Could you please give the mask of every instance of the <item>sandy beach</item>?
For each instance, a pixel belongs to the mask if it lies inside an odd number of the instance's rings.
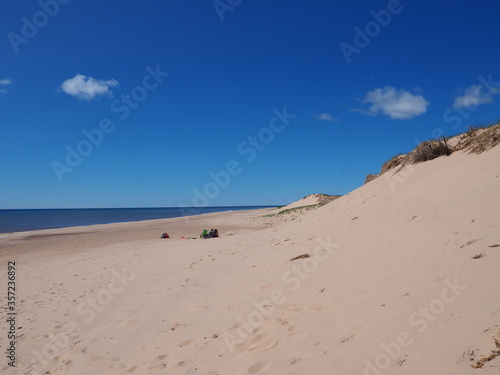
[[[500,146],[479,155],[461,152],[387,173],[356,190],[317,209],[298,214],[274,215],[276,209],[214,213],[191,217],[5,234],[0,235],[0,262],[5,270],[9,261],[16,263],[17,291],[17,369],[9,368],[2,359],[2,373],[12,374],[256,374],[499,374],[500,358],[493,354],[500,349],[500,301],[498,292],[500,252],[500,176]],[[209,228],[218,228],[220,239],[188,239]],[[4,322],[0,335],[3,349],[8,327]],[[6,295],[6,279],[0,286],[1,295]],[[168,232],[173,238],[159,239],[162,232]],[[6,304],[2,302],[1,311],[6,313]]]
[[[500,0],[467,1],[357,0],[262,1],[238,0],[185,1],[127,1],[14,0],[1,2],[0,131],[0,375],[500,375],[500,48]]]

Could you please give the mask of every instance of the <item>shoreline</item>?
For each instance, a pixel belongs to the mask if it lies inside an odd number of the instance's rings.
[[[47,230],[52,230],[70,228],[88,227],[90,226],[103,225],[127,223],[134,223],[146,221],[165,220],[179,218],[185,218],[213,213],[218,213],[238,211],[263,210],[277,207],[279,206],[228,206],[227,205],[228,210],[220,210],[209,212],[203,212],[191,214],[183,214],[177,216],[162,218],[143,219],[139,220],[115,221],[104,223],[100,223],[80,225],[73,225],[49,228],[31,229],[6,232],[0,232],[0,235],[19,233],[32,232]],[[101,208],[65,209],[35,209],[41,211],[48,210],[52,211],[65,210],[124,210],[159,209],[157,210],[165,209],[165,207],[149,207],[150,208]],[[180,210],[185,209],[187,213],[191,213],[196,210],[225,208],[226,206],[215,206],[211,207],[193,207],[179,208]],[[10,209],[0,210],[1,211],[13,211]],[[167,208],[177,208],[179,207],[166,207]],[[29,211],[33,209],[25,209]],[[244,209],[237,209],[239,208],[246,208]]]
[[[188,240],[192,241],[199,240],[200,233],[205,229],[209,230],[213,227],[218,228],[221,238],[245,232],[249,232],[269,227],[265,220],[261,217],[274,208],[265,208],[263,209],[213,212],[196,215],[170,218],[80,226],[7,233],[0,233],[0,259],[6,257],[17,257],[31,262],[34,258],[46,255],[62,256],[69,253],[73,254],[83,252],[94,253],[99,249],[121,245],[128,248],[131,243],[147,244],[166,243]],[[160,235],[165,232],[171,236],[167,239],[161,239]]]

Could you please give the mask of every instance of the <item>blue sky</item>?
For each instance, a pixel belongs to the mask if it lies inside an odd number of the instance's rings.
[[[0,161],[0,208],[137,207],[210,205],[260,205],[285,204],[311,193],[345,194],[363,184],[366,174],[379,172],[381,164],[397,153],[410,151],[418,141],[465,131],[469,125],[494,121],[499,118],[500,80],[498,43],[500,4],[497,0],[471,1],[439,1],[284,0],[150,1],[144,2],[61,0],[24,1],[4,0],[0,6]]]

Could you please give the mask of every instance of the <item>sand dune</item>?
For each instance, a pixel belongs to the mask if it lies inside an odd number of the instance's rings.
[[[311,194],[297,201],[291,203],[283,207],[282,209],[289,209],[301,207],[306,206],[315,205],[319,203],[319,198],[317,194]]]
[[[341,196],[337,195],[315,194],[311,194],[306,196],[299,200],[291,203],[281,208],[280,207],[280,211],[294,209],[302,207],[306,207],[318,205],[323,205],[332,201],[339,198]]]
[[[2,265],[13,259],[19,263],[19,278],[21,350],[18,361],[27,374],[326,374],[499,374],[500,358],[491,353],[499,350],[494,340],[500,340],[500,300],[498,295],[500,252],[500,167],[500,146],[478,155],[461,152],[387,173],[349,194],[285,224],[261,216],[273,210],[208,214],[195,217],[44,231],[36,234],[70,234],[32,238],[33,233],[0,235]],[[179,238],[196,235],[208,227],[218,227],[221,238],[207,240]],[[174,237],[165,241],[157,238],[165,230]],[[491,356],[479,369],[481,358]]]

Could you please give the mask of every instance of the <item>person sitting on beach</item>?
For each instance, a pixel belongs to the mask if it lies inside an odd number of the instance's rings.
[[[213,237],[219,237],[218,230],[216,229],[214,229],[214,233]]]
[[[170,238],[168,234],[169,233],[163,233],[161,237],[162,238]]]
[[[208,237],[211,238],[215,237],[215,233],[213,227],[208,234]]]

